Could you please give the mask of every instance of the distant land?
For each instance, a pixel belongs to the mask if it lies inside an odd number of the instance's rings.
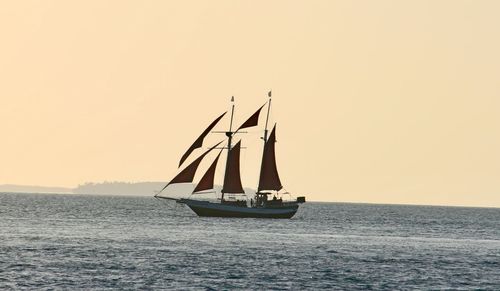
[[[88,182],[79,185],[75,188],[55,187],[33,186],[17,185],[5,184],[0,186],[0,192],[15,193],[35,193],[82,194],[105,195],[123,195],[146,196],[152,196],[166,185],[166,182],[108,182],[96,183]],[[163,193],[170,196],[182,195],[191,193],[194,188],[194,184],[179,184],[169,186]],[[244,188],[246,194],[255,193],[255,190],[248,188]],[[216,189],[220,192],[221,186],[215,185]]]
[[[12,192],[33,193],[72,193],[73,189],[71,188],[59,187],[54,187],[34,186],[20,185],[6,184],[2,184],[4,185],[0,185],[0,192]]]
[[[0,185],[0,192],[31,193],[56,193],[60,194],[64,193],[69,194],[85,194],[108,195],[151,195],[160,189],[165,186],[166,182],[139,182],[135,183],[125,182],[111,182],[93,183],[90,182],[81,184],[74,188],[58,187],[33,186],[29,185],[16,185],[8,184]]]
[[[92,182],[79,185],[71,191],[75,194],[96,194],[119,195],[141,195],[148,196],[154,195],[154,193],[162,188],[166,185],[166,182],[113,182],[91,183]]]

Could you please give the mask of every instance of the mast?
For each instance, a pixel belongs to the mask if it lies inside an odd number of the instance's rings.
[[[233,133],[232,127],[234,112],[234,95],[231,100],[232,104],[230,124],[229,131],[225,132],[228,139],[228,145],[227,149],[228,151],[225,170],[224,180],[221,198],[221,202],[224,201],[224,193],[245,193],[243,188],[241,184],[240,169],[240,157],[241,141],[239,141],[233,148],[232,143],[232,137],[242,129],[245,128],[256,126],[258,123],[260,113],[265,104],[263,105],[253,114],[237,129]]]
[[[228,168],[230,160],[230,156],[232,137],[233,133],[232,132],[232,127],[234,111],[235,106],[234,103],[234,96],[232,96],[231,101],[232,105],[230,123],[229,131],[226,132],[226,136],[228,137],[227,156],[225,171],[224,179],[224,183],[227,181],[228,177]],[[221,202],[224,201],[224,193],[222,190],[221,197]]]
[[[272,92],[273,91],[269,91],[268,94],[269,98],[268,105],[267,115],[266,120],[264,134],[263,141],[264,139],[264,147],[267,140],[268,129],[267,131],[269,117],[271,104],[272,98],[271,100]]]
[[[266,120],[264,134],[263,138],[262,138],[264,142],[263,145],[263,152],[262,156],[261,167],[259,175],[259,185],[260,183],[260,177],[262,177],[263,168],[265,155],[264,156],[267,141],[267,137],[268,131],[267,126],[268,128],[268,123],[270,111],[271,104],[272,98],[272,91],[269,91],[268,94],[269,99],[268,102],[268,107]]]

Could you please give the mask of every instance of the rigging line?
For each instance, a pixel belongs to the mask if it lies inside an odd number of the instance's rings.
[[[167,207],[176,212],[178,212],[178,203],[175,204],[175,206],[171,206],[168,202],[169,201],[162,201],[163,204],[167,205]],[[185,215],[180,215],[170,214],[167,216],[174,217],[191,217],[193,216]],[[155,197],[156,199],[161,200],[163,199],[160,199]]]
[[[294,197],[291,192],[290,192],[284,187],[282,187],[282,188],[285,192],[280,195],[288,195],[291,200],[293,197]],[[280,191],[276,192],[279,193],[279,192]]]
[[[166,201],[164,201],[160,202],[164,204],[168,206],[167,207],[171,209],[175,209],[175,207],[173,207]],[[158,198],[156,197],[154,197],[158,200],[163,200]]]
[[[153,197],[156,199],[160,199],[158,197],[159,195],[162,191],[153,190],[153,193],[155,193]]]
[[[158,199],[157,197],[164,191],[162,190],[165,190],[169,184],[168,182],[160,191],[156,191],[158,192],[153,196]]]

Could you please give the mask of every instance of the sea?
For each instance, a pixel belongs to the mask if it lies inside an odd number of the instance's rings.
[[[308,202],[302,205],[294,218],[282,220],[262,219],[204,218],[198,217],[186,207],[170,201],[162,201],[149,197],[30,194],[4,194],[0,195],[0,290],[304,290],[500,290],[500,208],[480,208]]]

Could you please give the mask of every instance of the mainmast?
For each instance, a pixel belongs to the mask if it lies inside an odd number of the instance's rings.
[[[232,137],[233,133],[232,131],[232,127],[234,111],[235,106],[234,103],[234,97],[233,95],[231,99],[232,107],[231,114],[229,131],[226,132],[226,136],[228,137],[227,154],[226,167],[225,166],[224,184],[225,184],[228,178],[228,169],[230,160],[230,156]],[[224,201],[224,191],[222,191],[221,200],[222,201]]]
[[[269,97],[268,106],[267,114],[265,127],[263,141],[264,139],[264,146],[267,141],[267,137],[268,131],[267,129],[269,117],[270,112],[270,108],[272,99],[271,100],[272,92],[273,91],[269,91],[268,94]]]
[[[259,182],[256,195],[268,195],[261,191],[266,190],[278,191],[283,188],[281,183],[277,169],[276,160],[275,150],[276,134],[276,123],[274,126],[269,135],[268,134],[267,125],[269,116],[271,101],[271,92],[269,92],[268,117],[267,115],[266,126],[263,139],[264,143],[261,167],[260,171]]]
[[[272,91],[269,91],[268,94],[269,99],[268,102],[268,107],[266,120],[263,139],[264,143],[263,144],[263,150],[261,166],[259,177],[263,177],[262,176],[263,166],[264,162],[265,154],[264,156],[267,141],[268,129],[267,130],[269,117],[271,104],[272,98]],[[260,183],[260,178],[259,179],[259,185]]]

